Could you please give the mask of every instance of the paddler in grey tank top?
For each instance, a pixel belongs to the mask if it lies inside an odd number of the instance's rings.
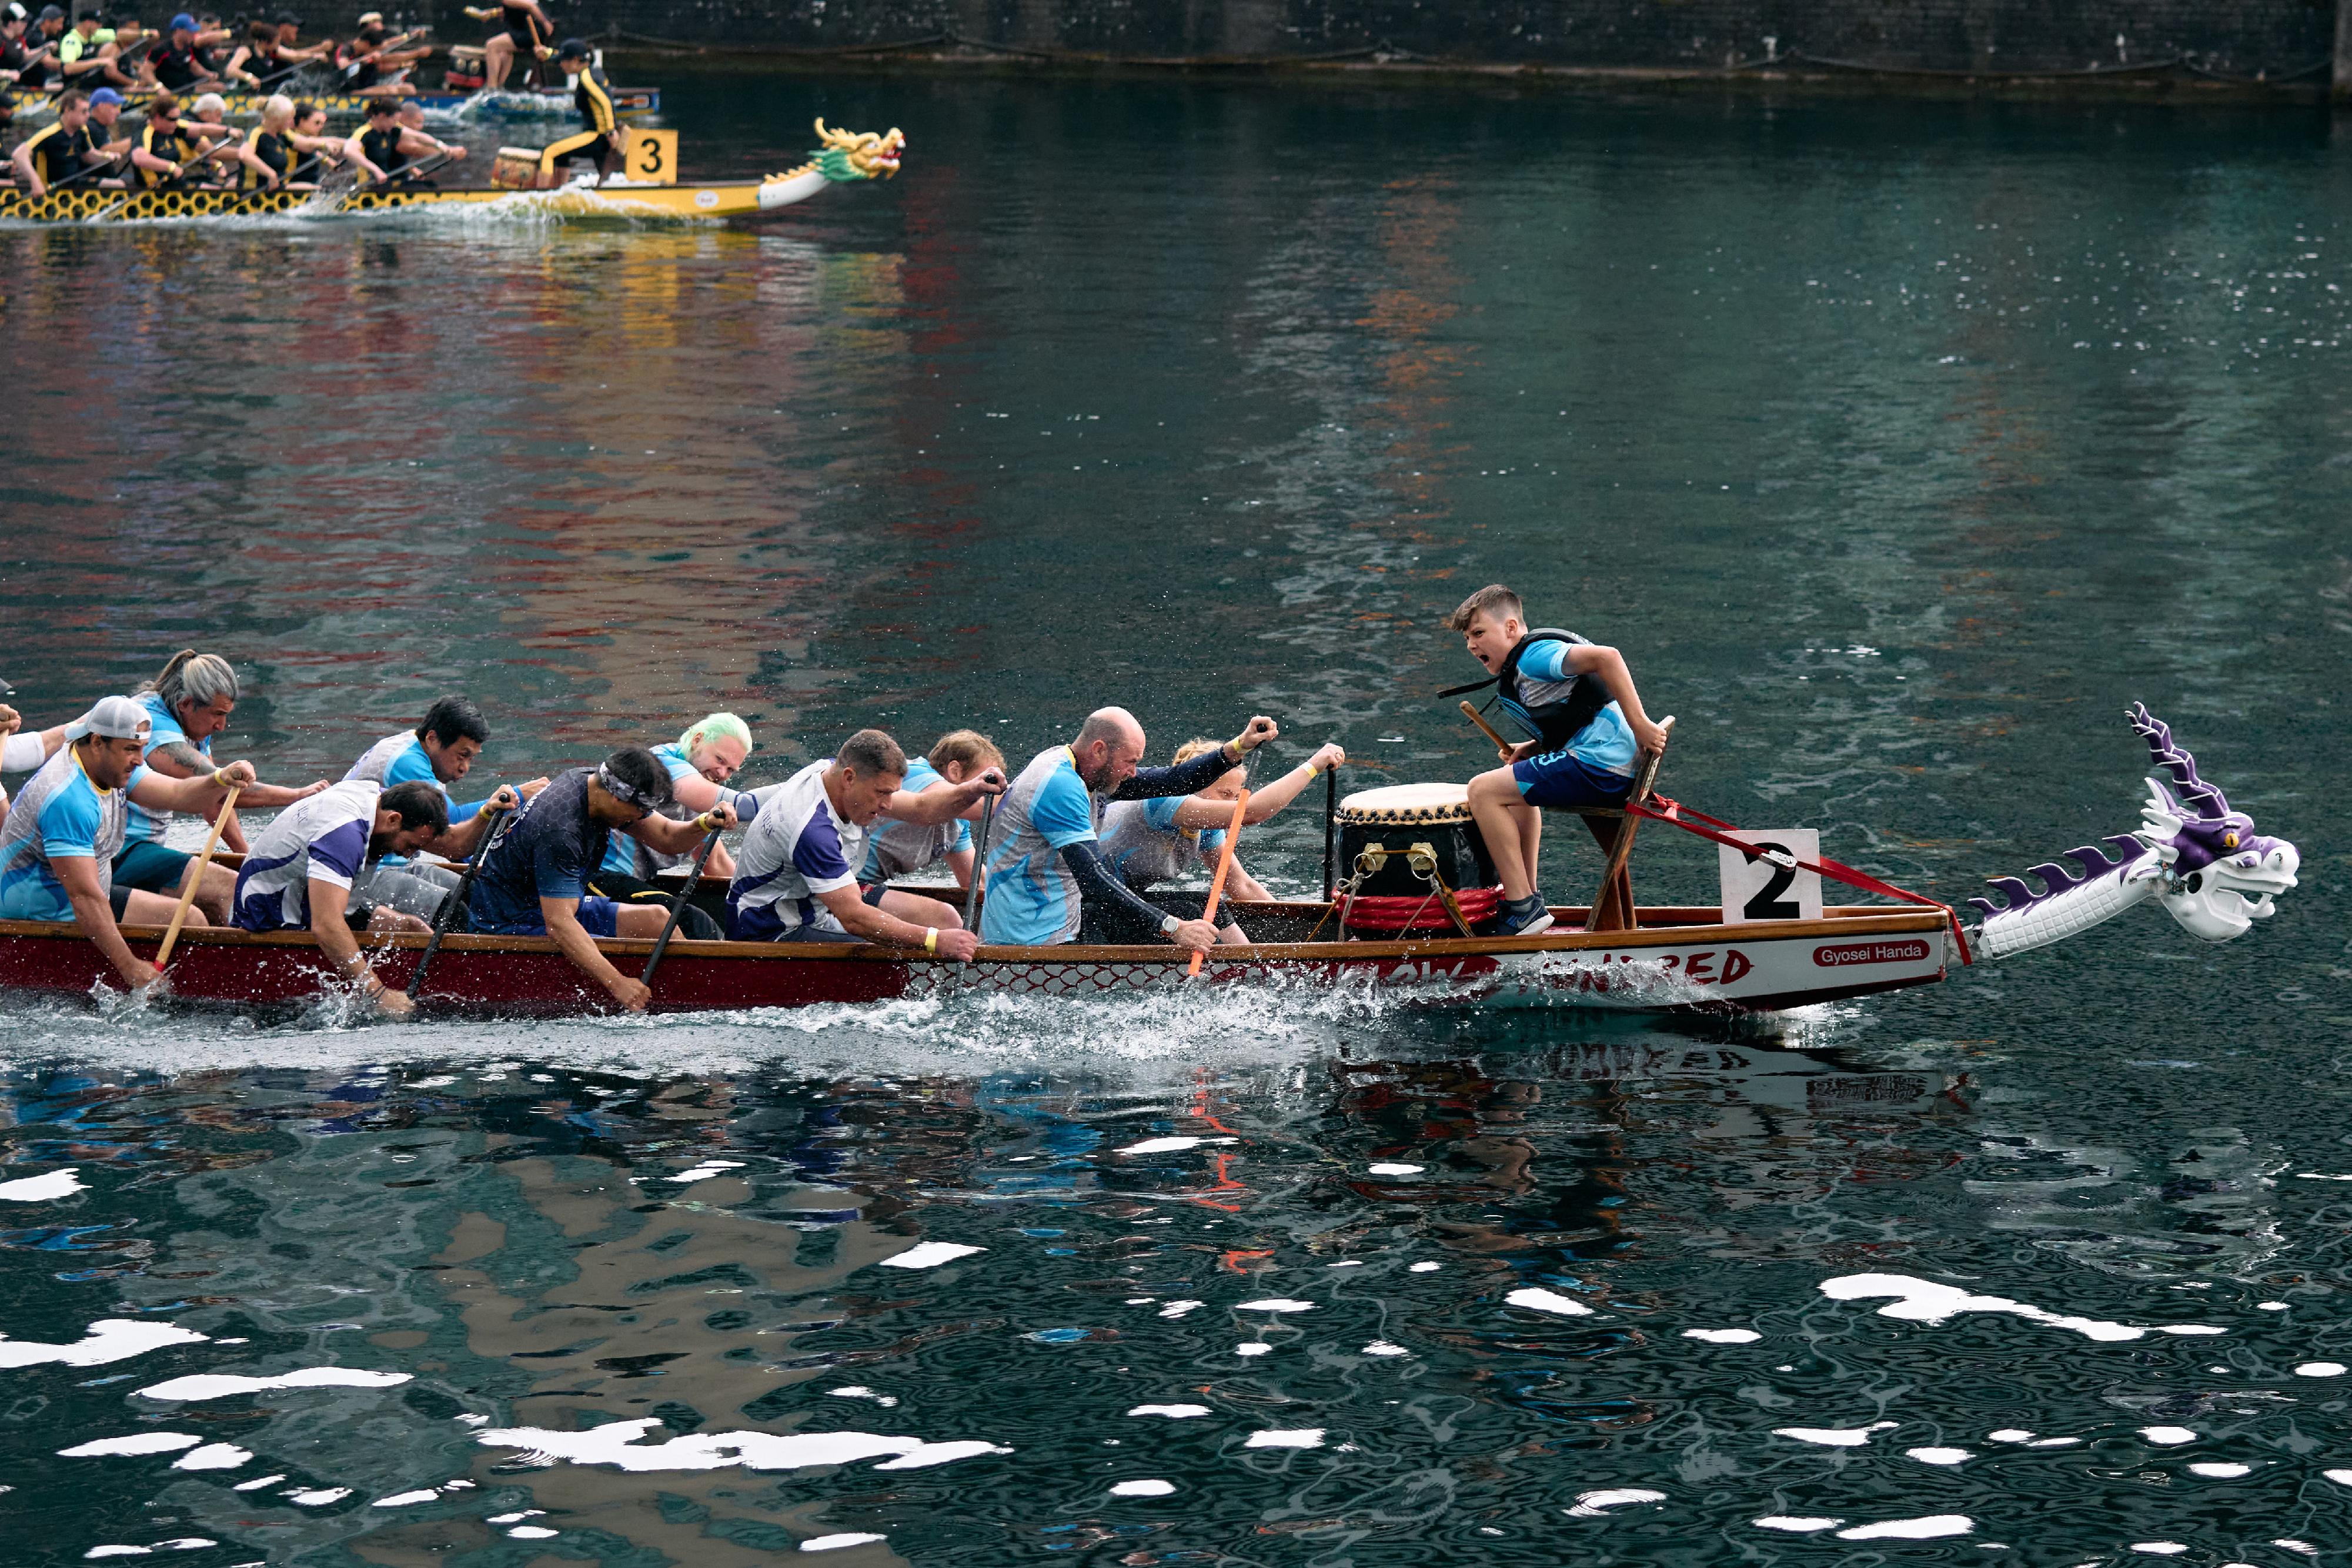
[[[1190,876],[1212,877],[1232,819],[1233,805],[1248,783],[1246,765],[1231,769],[1208,788],[1190,796],[1113,802],[1104,810],[1100,837],[1103,852],[1132,889],[1140,892]],[[1263,822],[1291,803],[1316,776],[1346,761],[1343,749],[1333,742],[1318,749],[1309,760],[1252,793],[1244,824]],[[1237,853],[1228,873],[1220,914],[1228,914],[1234,903],[1274,903],[1274,895],[1245,871]],[[1172,760],[1180,765],[1218,747],[1219,742],[1197,737],[1179,747]],[[1236,921],[1220,921],[1220,944],[1243,945],[1249,940]]]

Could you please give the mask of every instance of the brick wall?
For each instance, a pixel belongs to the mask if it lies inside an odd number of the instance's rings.
[[[1591,67],[1714,67],[1762,57],[1771,37],[1780,52],[1910,68],[2035,72],[2140,64],[2183,56],[2208,70],[2237,76],[2295,72],[2329,57],[2335,32],[2335,0],[560,0],[551,9],[564,31],[595,35],[614,26],[654,37],[810,48],[894,42],[945,33],[1030,49],[1144,57],[1310,56],[1383,47],[1442,59]],[[394,0],[386,15],[436,24],[445,39],[466,40],[480,31],[453,0]],[[299,7],[330,29],[349,26],[346,5]]]

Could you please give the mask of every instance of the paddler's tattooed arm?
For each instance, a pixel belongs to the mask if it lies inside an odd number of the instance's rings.
[[[155,767],[159,761],[167,765],[155,769],[170,777],[185,779],[213,772],[215,765],[188,742],[183,739],[165,742],[150,749],[146,759],[149,767]]]

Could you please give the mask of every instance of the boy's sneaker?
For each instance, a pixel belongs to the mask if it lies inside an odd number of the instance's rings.
[[[1500,936],[1527,936],[1539,934],[1553,926],[1554,919],[1538,893],[1518,901],[1503,901],[1494,934]]]

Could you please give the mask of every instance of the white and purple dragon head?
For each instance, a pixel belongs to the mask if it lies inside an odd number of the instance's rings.
[[[2255,834],[2251,818],[2231,810],[2219,789],[2199,777],[2193,757],[2175,743],[2168,727],[2137,703],[2126,715],[2148,745],[2153,761],[2171,780],[2151,776],[2139,830],[2065,852],[2080,870],[2052,862],[2029,869],[2045,886],[2039,892],[2017,876],[1991,879],[2001,904],[1981,897],[1969,901],[1984,916],[1978,941],[1987,957],[2003,958],[2079,934],[2153,895],[2185,930],[2209,942],[2230,941],[2274,912],[2273,895],[2295,886],[2300,854],[2291,841]]]
[[[2168,913],[2189,932],[2210,942],[2227,941],[2247,931],[2252,920],[2274,914],[2273,895],[2295,887],[2300,853],[2291,841],[2257,834],[2251,818],[2231,809],[2220,789],[2200,777],[2193,756],[2175,742],[2167,726],[2137,703],[2128,714],[2135,729],[2147,740],[2155,765],[2169,775],[2178,793],[2155,775],[2147,779],[2150,791],[2137,835],[2154,849],[2168,875],[2159,899]]]

